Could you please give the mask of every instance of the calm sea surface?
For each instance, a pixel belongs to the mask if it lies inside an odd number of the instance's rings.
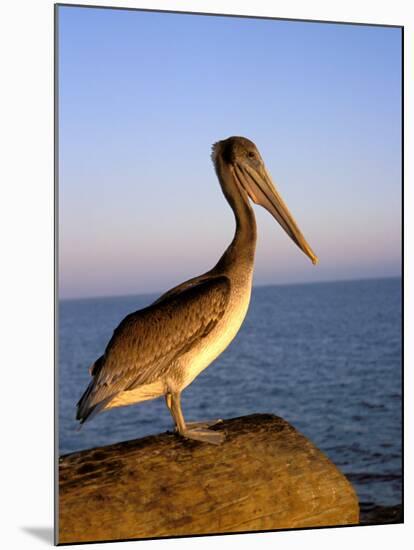
[[[184,391],[182,401],[185,419],[227,418],[261,412],[281,416],[312,440],[346,474],[357,490],[361,502],[389,505],[401,503],[401,278],[254,288],[249,312],[239,333],[227,350]],[[103,351],[114,329],[125,315],[150,304],[158,295],[135,296],[61,301],[59,313],[59,418],[61,454],[165,431],[172,428],[172,422],[163,398],[102,413],[78,431],[75,419],[75,405],[89,381],[88,367]]]

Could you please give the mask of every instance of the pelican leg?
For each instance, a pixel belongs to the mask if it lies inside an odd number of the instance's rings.
[[[166,402],[168,407],[175,422],[178,433],[182,436],[186,438],[217,445],[221,444],[225,440],[225,435],[221,432],[217,432],[206,429],[190,427],[185,422],[182,412],[181,406],[180,393],[175,393],[166,395]],[[199,424],[198,422],[193,424]]]
[[[165,398],[166,404],[171,414],[172,414],[171,410],[172,402],[172,398],[170,393],[166,393],[168,394],[165,394]]]

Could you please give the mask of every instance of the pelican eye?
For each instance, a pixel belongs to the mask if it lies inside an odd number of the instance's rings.
[[[256,155],[255,154],[253,151],[249,151],[248,153],[248,157],[251,158],[255,158]]]

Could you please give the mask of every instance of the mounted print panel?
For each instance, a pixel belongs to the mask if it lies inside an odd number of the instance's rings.
[[[56,393],[57,447],[56,510],[56,544],[66,544],[402,522],[402,279],[402,139],[402,27],[78,6],[56,5],[56,99],[58,282]]]

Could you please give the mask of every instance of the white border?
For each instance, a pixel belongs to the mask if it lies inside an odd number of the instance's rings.
[[[53,3],[49,0],[20,0],[3,3],[0,21],[1,83],[0,89],[1,181],[0,213],[1,255],[1,405],[2,409],[1,462],[2,547],[9,549],[46,547],[48,543],[26,530],[51,528],[53,519],[53,164]],[[86,1],[82,4],[223,13],[405,25],[405,58],[406,97],[413,98],[412,58],[414,21],[410,13],[410,2],[399,0],[388,1],[350,0],[337,2],[318,0],[283,0],[276,4],[265,0],[152,1]],[[410,419],[414,417],[409,391],[414,385],[412,370],[412,347],[406,340],[405,384],[406,392],[406,525],[318,530],[144,542],[113,543],[110,549],[136,546],[156,548],[206,548],[215,543],[227,548],[251,547],[268,548],[276,544],[285,549],[317,545],[318,549],[345,548],[366,543],[379,549],[394,546],[406,547],[409,534],[413,534],[412,490],[407,490],[414,485],[409,465],[414,463],[412,439],[413,427]],[[412,109],[407,112],[405,194],[406,209],[414,203],[413,180],[409,152],[412,147]],[[406,304],[413,305],[408,281],[413,279],[412,261],[407,255],[413,224],[406,225]],[[412,307],[406,307],[406,327],[411,319]],[[102,545],[85,545],[94,548]]]

